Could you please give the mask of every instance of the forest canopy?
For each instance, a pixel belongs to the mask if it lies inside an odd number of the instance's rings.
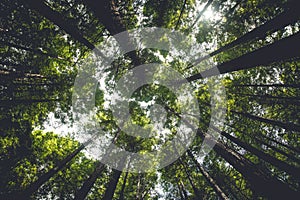
[[[300,66],[299,0],[98,0],[0,0],[0,199],[101,199],[106,200],[157,199],[177,199],[188,200],[211,199],[298,199],[300,195]],[[114,151],[113,147],[142,156],[150,155],[141,165],[133,157]],[[93,128],[85,114],[92,115]],[[165,144],[170,144],[163,152],[158,152]],[[100,154],[113,159],[99,159]],[[104,57],[102,52],[107,52],[111,57]],[[114,93],[114,88],[119,88],[120,93]],[[154,70],[156,75],[148,76]],[[157,81],[151,83],[149,77]],[[128,99],[120,99],[122,94]],[[162,165],[159,161],[165,161],[166,165]]]

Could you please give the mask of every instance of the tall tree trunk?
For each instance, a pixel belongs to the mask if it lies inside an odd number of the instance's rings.
[[[112,169],[114,170],[113,171],[108,185],[107,184],[106,190],[104,194],[103,200],[109,200],[113,199],[113,196],[115,192],[115,190],[117,186],[120,176],[122,172],[117,170]]]
[[[182,190],[179,184],[180,183],[176,183],[178,191],[179,197],[180,195],[181,200],[185,200],[187,198],[185,198]]]
[[[300,32],[280,40],[273,43],[260,48],[254,51],[250,52],[232,60],[223,63],[213,67],[200,73],[193,75],[187,78],[189,82],[204,78],[215,76],[221,74],[242,70],[248,69],[263,65],[268,65],[275,62],[284,61],[293,59],[298,58],[300,53],[297,51],[290,51],[290,49],[297,49],[300,45]]]
[[[299,101],[299,98],[295,97],[291,97],[287,96],[288,97],[282,96],[274,96],[266,94],[262,95],[254,94],[248,94],[236,92],[231,92],[231,94],[235,94],[236,95],[248,97],[255,98],[271,99],[276,99],[286,101]]]
[[[234,151],[223,144],[213,139],[208,137],[208,141],[213,142],[217,142],[213,148],[216,153],[223,158],[229,163],[246,178],[246,180],[250,183],[251,187],[261,195],[271,199],[286,198],[292,198],[296,196],[297,192],[293,190],[283,183],[275,178],[267,175],[262,172],[257,166]],[[205,134],[199,131],[198,132],[199,136],[204,139]]]
[[[256,135],[253,137],[249,135],[251,137],[259,143],[266,146],[274,151],[275,151],[285,156],[291,160],[295,161],[296,163],[300,162],[300,160],[292,155],[292,154],[287,153],[281,149],[276,146],[274,146],[272,145],[267,142],[266,141],[266,140],[269,141],[270,139],[269,137],[265,137],[265,139],[267,140],[260,139],[258,135]],[[242,132],[242,131],[232,125],[227,125],[229,126],[237,131]],[[262,135],[261,133],[260,136]],[[297,153],[296,151],[295,154]]]
[[[182,181],[180,180],[177,181],[177,182],[179,185],[184,196],[184,198],[185,200],[188,199],[188,194],[186,189]]]
[[[229,198],[227,196],[217,184],[204,168],[201,166],[195,158],[194,156],[190,150],[187,151],[187,152],[189,156],[193,161],[196,165],[199,170],[206,180],[211,186],[219,197],[221,199],[225,200],[229,200]]]
[[[263,87],[267,87],[280,88],[284,87],[282,88],[300,88],[300,84],[235,84],[231,86],[234,87],[243,87],[241,88],[248,87],[252,87],[256,88]]]
[[[155,19],[155,25],[159,27],[164,27],[165,23],[164,18],[166,14],[166,10],[168,10],[169,2],[171,0],[162,0],[159,2],[159,6],[158,15],[159,15],[157,19],[156,21]]]
[[[281,29],[290,24],[292,24],[298,20],[299,16],[295,13],[295,9],[297,9],[297,6],[295,7],[294,3],[288,5],[289,8],[285,11],[280,14],[262,25],[256,28],[237,39],[230,43],[224,46],[210,54],[210,56],[213,56],[240,44],[246,43],[246,42],[257,39],[265,37],[268,33],[276,31]]]
[[[260,136],[269,141],[271,141],[281,146],[286,148],[299,154],[300,154],[300,150],[299,147],[297,148],[291,146],[278,141],[279,140],[276,140],[265,135],[260,135]]]
[[[300,169],[294,166],[288,164],[258,149],[244,142],[237,138],[232,136],[228,133],[224,131],[221,131],[214,127],[211,127],[216,131],[220,133],[220,134],[241,147],[253,154],[257,156],[261,159],[284,171],[292,175],[296,178],[300,178],[299,169],[300,171]]]
[[[180,157],[179,160],[184,170],[191,185],[194,192],[194,194],[197,199],[201,199],[200,192],[194,183],[192,179],[191,175],[188,170],[186,166],[186,165],[185,161],[184,163]]]
[[[54,175],[65,167],[71,160],[89,144],[92,140],[88,140],[88,141],[81,145],[74,151],[70,154],[64,159],[58,163],[55,167],[51,169],[47,172],[38,178],[38,180],[31,184],[23,191],[19,192],[14,195],[12,195],[13,199],[17,199],[21,197],[24,198],[30,198],[30,196],[34,193],[45,183],[50,180],[50,178],[54,176]]]
[[[256,191],[262,195],[271,199],[278,198],[294,197],[298,193],[285,184],[274,177],[270,176],[266,174],[262,171],[254,164],[250,161],[246,159],[238,153],[228,147],[220,142],[215,140],[214,138],[209,135],[202,132],[198,129],[196,134],[201,138],[206,140],[208,144],[214,144],[213,149],[217,154],[223,158],[245,177],[245,179],[249,182],[252,189]],[[184,119],[181,120],[185,123],[191,128],[195,130],[195,128],[189,122]],[[168,109],[176,115],[181,116],[175,112],[170,109]]]
[[[181,19],[186,5],[187,1],[188,0],[184,0],[182,7],[181,6],[180,14],[177,21],[175,26],[175,30],[177,30],[179,26],[180,22]]]
[[[261,122],[269,124],[274,126],[278,126],[283,128],[287,130],[300,132],[300,126],[297,125],[292,123],[286,123],[279,121],[268,119],[264,118],[249,114],[249,113],[240,112],[232,110],[230,112],[234,114],[240,115],[249,119],[250,119]]]
[[[72,23],[68,23],[68,21],[64,19],[63,15],[58,12],[53,10],[42,1],[44,0],[29,0],[31,1],[26,1],[26,5],[27,3],[31,8],[35,9],[35,10],[58,26],[68,34],[74,38],[76,40],[87,47],[91,50],[95,49],[95,46],[82,36],[80,32],[77,28],[70,25]]]
[[[113,0],[104,0],[101,5],[100,3],[96,1],[92,0],[84,0],[85,4],[93,11],[95,15],[98,19],[105,27],[109,32],[112,35],[114,35],[121,32],[126,31],[126,28],[120,17],[120,16],[113,14],[118,12],[115,4]],[[133,45],[128,33],[125,33],[124,37],[120,38],[116,38],[117,41],[121,47],[122,48],[126,49],[130,46],[131,48]],[[127,54],[131,59],[135,67],[141,64],[141,61],[138,56],[136,51],[132,51],[128,53]]]
[[[124,193],[126,185],[127,179],[129,173],[127,171],[125,174],[125,178],[124,176],[122,187],[120,193],[119,200],[124,200]]]
[[[42,103],[57,102],[61,100],[59,99],[12,99],[10,100],[0,100],[0,106],[10,106],[10,107],[14,105],[23,104],[25,105],[37,103]]]
[[[141,187],[140,189],[141,185],[141,180],[140,173],[138,173],[138,179],[137,186],[136,195],[135,199],[138,200],[140,200],[140,191]]]
[[[74,200],[84,200],[86,197],[88,193],[93,186],[95,182],[105,169],[104,164],[103,164],[99,162],[96,167],[94,171],[91,176],[87,179],[81,187],[80,189],[75,192],[75,196]]]
[[[206,59],[213,56],[232,48],[238,45],[257,39],[265,37],[267,34],[284,28],[285,27],[290,24],[292,24],[297,21],[299,17],[297,13],[297,9],[299,6],[299,1],[295,0],[289,0],[285,11],[267,22],[260,26],[245,34],[239,38],[229,43],[215,51],[211,53],[207,56],[201,58],[197,60],[194,64],[197,64]]]
[[[99,176],[101,175],[105,168],[105,166],[103,163],[99,162],[96,167],[92,174],[90,176],[84,183],[81,187],[80,189],[75,192],[75,196],[74,200],[84,200],[86,197],[88,193],[91,189]],[[120,134],[120,130],[119,129],[112,141],[112,142],[114,145],[116,141]],[[111,146],[109,146],[107,150],[107,153],[110,153],[111,151]]]

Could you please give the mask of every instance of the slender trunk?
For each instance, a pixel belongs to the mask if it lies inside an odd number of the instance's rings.
[[[92,174],[89,177],[84,183],[81,187],[80,189],[75,192],[75,196],[74,200],[84,200],[86,197],[88,193],[91,189],[99,176],[101,175],[105,168],[104,164],[100,162],[99,162],[96,167]],[[119,129],[112,141],[113,145],[115,143],[120,134],[120,130]],[[107,150],[107,153],[110,153],[111,151],[111,146],[109,146]]]
[[[290,197],[291,198],[297,195],[297,192],[288,187],[288,186],[277,179],[273,177],[266,175],[251,162],[223,144],[213,139],[208,137],[207,140],[211,142],[217,142],[213,148],[215,152],[223,158],[229,163],[238,171],[243,175],[250,184],[252,188],[263,196],[267,197],[271,199],[284,198]],[[198,130],[198,135],[204,139],[205,134],[199,131]]]
[[[294,101],[299,101],[299,98],[295,97],[283,96],[274,96],[266,94],[262,95],[256,94],[248,94],[236,92],[231,92],[231,94],[239,95],[240,96],[251,97],[256,98],[271,99],[285,100],[285,101],[289,100]]]
[[[280,88],[284,87],[282,88],[300,88],[300,84],[234,84],[236,85],[232,85],[232,87],[243,87],[241,88],[248,87],[252,87],[256,88],[263,87],[267,87]]]
[[[115,192],[115,190],[117,186],[120,176],[122,172],[117,170],[113,170],[113,172],[111,176],[111,178],[108,185],[107,184],[106,190],[104,194],[103,200],[109,200],[113,199],[113,196]]]
[[[138,178],[137,187],[136,196],[136,200],[140,200],[140,190],[141,180],[140,173],[138,173]]]
[[[258,95],[250,94],[236,93],[232,93],[236,95],[248,97],[249,100],[255,101],[260,104],[264,105],[264,104],[273,106],[275,104],[289,104],[293,105],[298,106],[300,105],[300,100],[295,97],[284,97],[268,95]]]
[[[239,193],[242,193],[237,187],[235,183],[235,181],[228,180],[228,179],[225,175],[221,174],[217,174],[215,179],[214,179],[218,185],[223,186],[226,191],[229,195],[228,194],[229,199],[242,199],[240,198],[239,197]],[[243,199],[250,199],[245,196],[243,196]],[[227,179],[226,181],[224,180]],[[245,194],[241,194],[243,195]]]
[[[229,163],[238,171],[242,174],[249,183],[253,190],[257,191],[259,193],[263,196],[265,196],[271,199],[278,198],[294,197],[298,193],[285,184],[274,177],[267,175],[262,171],[254,164],[250,161],[245,158],[235,151],[231,149],[222,143],[216,140],[209,135],[202,132],[198,129],[196,134],[201,138],[206,140],[208,144],[214,144],[213,149],[217,154],[223,158]],[[183,119],[183,122],[187,124],[190,128],[195,129],[190,123]],[[170,109],[174,114],[179,115],[178,113],[174,112]]]
[[[27,64],[13,63],[14,62],[0,60],[0,65],[7,66],[9,70],[12,70],[11,67],[15,67],[13,69],[17,72],[21,72],[25,73],[28,70],[32,71],[34,73],[38,73],[38,71],[37,67],[28,65]]]
[[[87,141],[87,142],[81,145],[74,151],[70,154],[64,159],[58,163],[55,167],[51,169],[47,172],[38,178],[38,180],[28,186],[25,190],[15,194],[16,195],[12,195],[13,198],[11,199],[18,199],[18,197],[26,198],[30,198],[31,195],[38,190],[41,186],[52,178],[55,174],[61,170],[80,152],[92,141],[90,140]]]
[[[274,142],[274,143],[284,147],[299,154],[300,154],[300,149],[298,148],[293,147],[278,141],[279,140],[276,140],[272,138],[268,137],[264,135],[259,135],[261,136],[267,140]]]
[[[59,99],[35,99],[37,100],[33,99],[14,99],[10,100],[0,100],[0,105],[3,106],[12,106],[20,104],[29,105],[27,104],[42,103],[57,102],[61,100]]]
[[[156,21],[154,22],[156,22],[156,26],[161,27],[163,27],[165,25],[164,18],[166,14],[167,9],[168,11],[169,0],[161,0],[159,6],[158,15],[159,15]]]
[[[184,2],[181,8],[180,14],[175,26],[175,30],[177,30],[179,26],[179,24],[183,14],[187,1],[188,0],[184,0]]]
[[[257,39],[265,37],[267,34],[278,30],[282,29],[288,25],[291,24],[295,23],[299,18],[298,14],[297,13],[297,9],[299,6],[297,0],[290,0],[286,6],[286,10],[277,16],[260,26],[245,34],[239,38],[229,43],[215,51],[211,53],[207,56],[200,58],[196,61],[195,60],[194,66],[204,60],[208,58],[218,54],[234,47],[241,44]]]
[[[193,75],[187,78],[189,82],[204,78],[215,76],[221,74],[242,70],[253,68],[257,66],[268,65],[275,62],[284,61],[299,58],[299,51],[290,51],[290,49],[297,49],[300,45],[300,32],[275,42],[271,44],[265,46],[234,59],[223,63],[213,67],[200,73]]]
[[[71,23],[64,19],[63,15],[58,12],[53,10],[42,1],[44,0],[29,0],[31,1],[26,1],[26,5],[27,4],[32,8],[39,12],[40,14],[48,19],[58,26],[67,33],[71,36],[76,40],[87,47],[92,50],[95,49],[95,46],[82,36],[80,32],[77,28],[70,25]]]
[[[95,182],[100,175],[104,170],[105,168],[103,164],[102,163],[98,163],[94,171],[91,176],[87,179],[79,190],[75,192],[75,195],[74,200],[84,200],[86,197],[88,193],[93,186]]]
[[[184,196],[184,199],[188,199],[188,194],[186,189],[182,181],[181,180],[177,182],[179,183],[179,184]]]
[[[191,185],[194,192],[194,194],[197,199],[201,199],[200,192],[194,183],[191,177],[191,175],[188,170],[186,166],[186,163],[183,162],[181,158],[179,158],[179,160],[184,170]]]
[[[300,163],[300,159],[295,157],[296,156],[290,155],[292,154],[287,153],[284,151],[280,149],[279,148],[272,145],[262,140],[255,137],[254,140],[258,141],[259,143],[263,144],[274,151],[279,153],[285,156],[289,159],[297,163]]]
[[[264,140],[257,137],[259,136],[255,135],[254,137],[251,137],[259,143],[264,145],[273,150],[274,151],[275,151],[285,156],[291,160],[292,160],[297,163],[299,163],[300,161],[299,159],[279,148],[270,144]],[[242,132],[242,131],[232,125],[227,125],[229,126],[237,131]],[[264,138],[269,141],[270,139],[267,137]],[[296,151],[295,153],[297,153]]]
[[[217,184],[214,180],[203,167],[199,164],[190,150],[187,151],[187,152],[190,157],[196,165],[199,170],[203,176],[204,176],[206,180],[211,186],[219,197],[221,199],[225,200],[229,200],[229,198],[227,196]]]
[[[91,0],[84,0],[85,4],[89,6],[94,13],[95,15],[98,19],[105,27],[109,32],[112,35],[114,35],[121,32],[126,31],[126,27],[124,25],[120,16],[115,15],[114,13],[116,13],[117,9],[115,4],[113,0],[106,0],[101,4],[98,2]],[[133,46],[133,45],[128,33],[121,38],[116,38],[117,41],[121,47],[122,48],[126,49]],[[141,64],[141,61],[138,56],[136,51],[132,51],[126,54],[131,58],[131,59],[135,67]]]
[[[181,200],[185,200],[185,198],[182,190],[178,182],[176,183],[179,195],[181,199]]]
[[[211,56],[213,56],[225,51],[235,46],[257,39],[265,37],[268,33],[276,31],[281,29],[290,24],[292,24],[297,21],[299,17],[295,12],[297,8],[297,5],[295,8],[294,4],[290,4],[289,8],[285,11],[280,14],[262,25],[256,28],[237,39],[230,43],[209,54]]]
[[[119,200],[124,200],[124,193],[127,180],[128,174],[128,172],[126,172],[125,174],[125,178],[124,176],[122,187],[120,193]]]
[[[268,119],[252,115],[248,113],[234,111],[234,110],[229,111],[234,114],[240,115],[249,119],[256,120],[254,121],[259,121],[265,123],[275,126],[278,126],[287,130],[300,132],[300,126],[292,123],[286,123],[279,121]]]
[[[257,156],[261,159],[286,172],[292,175],[296,178],[300,178],[300,176],[299,172],[300,168],[290,165],[262,151],[244,142],[237,138],[232,136],[226,132],[225,131],[221,131],[215,128],[215,127],[211,127],[214,129],[218,132],[223,136],[230,140],[251,153]]]

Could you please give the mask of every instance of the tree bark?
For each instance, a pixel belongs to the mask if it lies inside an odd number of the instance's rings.
[[[198,162],[195,158],[191,151],[189,149],[187,152],[189,156],[193,161],[196,165],[199,170],[206,180],[211,186],[219,197],[221,199],[225,200],[229,200],[229,198],[227,196],[222,190],[208,173]]]
[[[109,200],[113,199],[113,196],[115,192],[115,190],[117,186],[120,176],[122,172],[117,170],[113,170],[109,184],[107,185],[106,190],[104,194],[103,200]]]
[[[186,166],[186,165],[185,161],[184,163],[180,157],[179,160],[184,170],[191,185],[194,192],[194,194],[197,199],[201,199],[200,192],[194,183],[192,179],[191,175],[188,170]]]
[[[286,198],[292,198],[296,196],[297,192],[293,190],[283,183],[275,178],[267,175],[262,172],[254,164],[223,144],[215,140],[216,144],[213,148],[216,153],[223,158],[229,163],[238,171],[244,176],[254,190],[258,192],[261,195],[271,199]],[[199,131],[198,130],[198,135],[204,139],[205,134]],[[208,138],[212,142],[214,142],[214,139]]]
[[[98,163],[94,171],[91,176],[87,179],[79,190],[75,192],[75,196],[74,200],[84,200],[86,197],[88,193],[93,186],[98,177],[102,174],[103,170],[105,169],[103,164],[102,163]]]
[[[84,183],[81,187],[80,189],[75,192],[75,196],[74,200],[84,200],[86,197],[88,193],[91,189],[99,176],[101,175],[105,168],[105,166],[103,163],[99,162],[96,167],[92,174],[90,176]],[[115,143],[120,134],[120,130],[119,129],[112,141],[113,145]],[[111,151],[110,145],[107,150],[107,153],[110,153]]]
[[[184,0],[183,4],[181,8],[180,14],[177,21],[175,26],[175,30],[177,30],[179,26],[179,24],[183,14],[187,1],[188,0]]]
[[[14,195],[12,195],[12,199],[17,199],[21,197],[24,198],[30,198],[32,194],[38,190],[43,184],[50,180],[50,178],[54,176],[55,174],[61,170],[80,152],[92,141],[90,140],[87,141],[87,142],[81,145],[74,151],[70,154],[64,159],[58,163],[55,167],[51,169],[47,172],[38,178],[38,180],[31,184],[23,191],[19,192]]]
[[[200,73],[193,75],[187,78],[188,81],[191,82],[199,79],[206,78],[226,73],[242,70],[248,69],[260,66],[268,65],[275,62],[284,61],[295,59],[299,58],[299,51],[290,51],[290,49],[297,49],[300,45],[300,32],[275,42],[243,55],[239,57],[229,61],[223,63],[213,67]]]
[[[263,87],[267,87],[280,88],[284,87],[282,88],[300,88],[300,84],[234,84],[236,85],[232,85],[232,87],[243,87],[241,88],[248,87],[252,87],[256,88]]]
[[[220,134],[241,147],[248,151],[254,155],[258,156],[259,158],[288,173],[292,175],[296,178],[300,178],[299,169],[300,171],[300,169],[294,166],[288,164],[283,161],[279,160],[276,158],[254,147],[244,142],[237,138],[232,136],[228,133],[224,131],[221,131],[214,127],[211,127],[216,131],[220,133]]]
[[[128,172],[126,172],[125,174],[125,178],[124,176],[122,187],[120,193],[119,200],[124,200],[124,193],[127,180],[128,174]]]
[[[215,51],[209,54],[209,56],[204,57],[197,60],[196,64],[208,58],[218,54],[234,47],[241,44],[257,39],[265,37],[268,33],[276,31],[281,29],[290,24],[292,24],[297,21],[299,17],[297,14],[297,9],[299,6],[297,0],[290,0],[286,6],[286,10],[277,16],[260,26],[256,28],[237,39],[232,42],[229,43]]]
[[[293,123],[286,123],[279,121],[264,118],[249,114],[250,113],[238,112],[233,110],[229,111],[234,114],[236,114],[247,118],[250,119],[261,122],[266,123],[271,125],[276,126],[283,128],[287,130],[293,131],[300,132],[300,126],[297,125]]]
[[[74,38],[76,40],[87,47],[91,50],[95,49],[95,46],[82,36],[80,32],[77,28],[70,25],[67,20],[64,19],[63,15],[58,12],[53,10],[49,7],[41,0],[29,0],[31,1],[26,1],[26,5],[27,4],[32,8],[51,21],[58,26],[68,34]]]

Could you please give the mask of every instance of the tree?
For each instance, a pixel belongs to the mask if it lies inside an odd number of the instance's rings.
[[[0,167],[1,171],[0,192],[1,198],[64,199],[225,199],[264,199],[293,198],[299,194],[299,118],[299,52],[295,50],[299,47],[299,17],[297,11],[300,3],[296,0],[237,0],[233,1],[217,0],[173,0],[146,1],[134,0],[125,1],[117,0],[104,0],[101,4],[90,0],[67,0],[49,1],[35,0],[24,2],[17,0],[2,0],[0,4],[0,134]],[[156,84],[146,85],[136,90],[130,98],[128,107],[132,122],[153,131],[153,121],[164,121],[164,128],[169,129],[171,134],[158,133],[158,137],[144,138],[131,136],[124,129],[127,125],[119,127],[113,114],[107,107],[107,97],[105,92],[112,92],[113,85],[129,70],[141,64],[155,62],[171,67],[183,74],[195,89],[195,96],[198,100],[201,117],[197,126],[191,128],[197,131],[197,136],[187,152],[176,161],[163,169],[146,173],[132,173],[125,170],[130,164],[124,167],[124,172],[113,169],[97,160],[90,159],[84,150],[89,147],[89,142],[81,144],[76,140],[79,133],[64,135],[39,130],[52,121],[48,117],[55,116],[63,125],[71,125],[74,121],[71,110],[73,86],[80,66],[78,64],[90,55],[97,45],[115,34],[135,28],[154,26],[178,30],[190,34],[211,53],[187,64],[182,55],[176,57],[165,51],[153,49],[138,49],[118,58],[104,71],[108,74],[105,82],[106,90],[99,86],[95,92],[95,118],[113,144],[128,151],[144,153],[152,151],[177,134],[180,123],[186,123],[183,116],[195,117],[191,114],[181,111],[176,95],[167,88]],[[226,89],[227,99],[226,105],[228,109],[223,129],[210,125],[212,97],[210,85],[214,77],[220,77]],[[210,153],[202,159],[198,155],[205,137],[215,145]],[[151,113],[153,104],[160,104],[166,111],[166,119]],[[198,64],[202,64],[206,59],[210,59],[215,63],[214,67],[201,72]],[[213,130],[221,135],[218,139],[209,136],[206,130]],[[128,45],[133,45],[129,33],[125,39]],[[207,18],[208,13],[212,11],[214,16]],[[123,49],[124,41],[117,40]],[[87,93],[89,88],[84,88],[80,92]],[[154,38],[162,41],[166,38]],[[105,153],[111,153],[109,147]]]

